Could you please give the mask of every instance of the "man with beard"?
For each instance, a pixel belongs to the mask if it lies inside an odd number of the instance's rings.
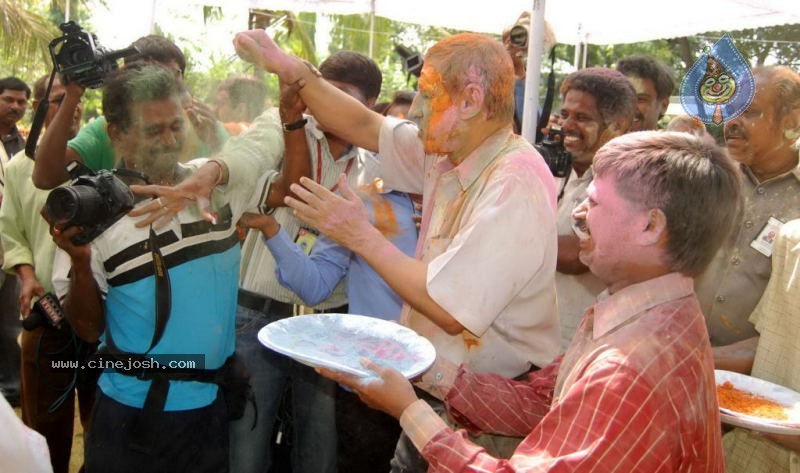
[[[797,140],[800,135],[800,76],[789,67],[775,66],[753,69],[756,88],[752,103],[741,115],[725,123],[724,134],[729,154],[739,162],[743,176],[745,201],[736,226],[708,269],[697,280],[697,294],[706,317],[718,368],[734,370],[749,373],[759,336],[755,328],[748,320],[768,283],[772,265],[772,247],[781,226],[790,220],[800,217],[800,168],[798,162]]]
[[[636,91],[637,95],[635,116],[630,131],[637,131],[656,130],[658,121],[664,114],[669,104],[670,96],[674,87],[674,83],[671,73],[663,63],[650,56],[637,55],[623,58],[617,62],[616,69],[628,78]]]
[[[19,307],[17,301],[17,278],[0,272],[0,394],[6,397],[11,405],[17,406],[19,402],[20,351],[16,341],[19,330]],[[0,138],[2,142],[0,149],[0,203],[2,203],[6,167],[10,158],[25,147],[26,141],[20,134],[16,124],[24,116],[31,93],[30,88],[21,80],[15,77],[0,78]]]
[[[160,230],[136,227],[134,218],[125,215],[87,245],[74,244],[72,238],[85,230],[76,226],[53,226],[54,242],[64,250],[55,257],[53,282],[69,321],[78,336],[89,341],[101,340],[100,352],[115,360],[139,360],[104,370],[99,379],[96,401],[86,442],[86,472],[219,472],[228,470],[228,422],[225,406],[212,376],[229,365],[226,360],[233,354],[238,272],[241,253],[235,224],[244,210],[257,205],[252,188],[228,181],[228,176],[220,176],[219,182],[230,185],[211,194],[211,204],[218,218],[213,223],[206,221],[195,206],[175,214]],[[103,110],[108,122],[108,135],[126,170],[144,173],[152,184],[174,185],[193,172],[200,163],[178,163],[188,124],[182,106],[183,86],[175,74],[160,65],[128,66],[109,79],[103,93]],[[179,371],[161,370],[169,361],[184,363],[194,353],[197,369]],[[282,143],[278,125],[271,128],[275,143]],[[161,363],[152,370],[145,369],[152,358]],[[263,153],[283,153],[282,145]],[[211,159],[211,166],[223,167]]]
[[[586,198],[586,191],[594,176],[592,165],[596,151],[610,140],[629,131],[635,113],[636,93],[628,79],[620,72],[604,68],[589,68],[574,72],[565,78],[560,89],[562,95],[561,124],[565,136],[564,147],[573,157],[572,171],[562,184],[557,213],[558,253],[556,281],[561,329],[561,348],[566,349],[585,310],[605,287],[578,258],[578,238],[573,230],[571,214],[574,208]]]

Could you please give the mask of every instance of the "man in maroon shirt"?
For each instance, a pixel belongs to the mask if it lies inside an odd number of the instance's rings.
[[[363,379],[322,369],[322,373],[354,389],[366,403],[399,418],[403,428],[430,465],[428,471],[494,471],[713,472],[724,472],[711,348],[703,316],[693,290],[692,277],[708,264],[734,219],[741,191],[737,170],[721,149],[686,134],[644,132],[615,138],[597,152],[594,163],[596,176],[589,189],[586,201],[575,210],[576,231],[581,237],[580,260],[609,287],[587,311],[567,352],[544,369],[530,374],[528,381],[516,382],[498,375],[475,373],[440,358],[424,376],[445,400],[451,419],[471,433],[486,432],[525,437],[510,459],[496,459],[452,429],[423,402],[418,401],[409,382],[392,369],[364,361],[379,377]]]

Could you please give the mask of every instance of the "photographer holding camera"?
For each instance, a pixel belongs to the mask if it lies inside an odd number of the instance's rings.
[[[561,85],[562,105],[560,112],[562,119],[563,147],[572,157],[572,168],[562,184],[557,212],[558,250],[556,279],[562,339],[562,350],[567,347],[586,308],[593,303],[596,297],[604,288],[603,283],[588,271],[587,267],[578,260],[579,240],[572,228],[572,212],[586,197],[587,188],[594,178],[592,165],[595,154],[604,144],[628,131],[635,113],[636,93],[630,82],[622,73],[607,68],[587,68],[575,72],[566,77]]]
[[[241,253],[235,223],[245,209],[253,207],[258,194],[251,187],[232,184],[211,194],[211,206],[217,217],[213,223],[206,221],[195,206],[176,213],[160,230],[136,227],[133,217],[110,215],[111,220],[120,217],[89,244],[75,244],[85,229],[77,225],[54,224],[52,231],[56,244],[65,251],[56,253],[52,280],[69,322],[81,338],[91,341],[102,339],[99,351],[105,357],[150,361],[160,357],[180,361],[191,355],[199,356],[204,365],[185,370],[107,369],[99,376],[97,396],[86,444],[86,472],[217,472],[228,470],[228,415],[233,416],[234,394],[245,394],[225,389],[234,350],[234,320]],[[103,95],[103,110],[108,121],[108,137],[126,169],[145,174],[153,184],[175,185],[194,172],[204,161],[179,164],[188,125],[181,102],[185,90],[179,78],[160,65],[128,66],[107,79]],[[118,184],[104,183],[100,175],[86,178],[79,195],[115,195]],[[271,129],[275,143],[282,143],[278,123]],[[222,163],[209,159],[210,165],[226,170]],[[77,197],[78,207],[84,204],[84,197]],[[48,203],[48,210],[60,208]],[[218,182],[227,183],[226,174]]]
[[[93,347],[76,339],[71,326],[58,318],[57,300],[51,295],[54,291],[51,281],[53,257],[56,249],[49,232],[49,226],[39,213],[49,193],[34,186],[31,180],[34,161],[21,152],[13,156],[6,169],[5,201],[0,209],[0,224],[4,253],[3,270],[17,275],[20,279],[19,308],[24,319],[21,341],[22,362],[21,367],[21,400],[22,418],[25,424],[43,435],[48,443],[51,464],[55,473],[67,473],[71,452],[75,411],[74,394],[77,389],[81,422],[86,430],[96,386],[94,380],[70,369],[54,369],[53,363],[84,359],[93,351]],[[49,96],[45,96],[48,76],[44,76],[35,83],[33,91],[34,108],[45,99],[50,105],[43,125],[50,125],[67,92],[57,76]],[[80,127],[82,108],[78,102],[66,133],[73,138]],[[37,299],[37,303],[32,310],[32,303]]]
[[[43,189],[52,189],[69,179],[64,166],[73,161],[82,162],[93,171],[115,168],[120,156],[115,153],[108,136],[106,117],[101,116],[87,125],[72,139],[66,135],[65,126],[74,112],[74,104],[78,102],[86,87],[102,85],[103,74],[99,72],[98,76],[81,80],[67,81],[67,99],[56,116],[52,125],[43,136],[36,152],[36,163],[32,180],[36,186]],[[182,99],[183,107],[192,127],[183,151],[189,158],[204,157],[219,149],[228,136],[211,108],[185,93]],[[131,44],[138,52],[125,58],[125,66],[138,63],[159,64],[173,72],[181,82],[184,78],[186,59],[181,50],[167,38],[155,35],[150,35],[139,38]],[[66,35],[58,40],[71,41],[80,41],[71,37],[72,31],[61,26]],[[54,61],[73,60],[77,53],[64,59],[54,54]],[[59,66],[71,67],[70,63]],[[87,56],[88,50],[81,57]]]

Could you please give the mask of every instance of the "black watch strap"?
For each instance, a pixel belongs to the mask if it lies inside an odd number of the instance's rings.
[[[284,123],[283,126],[284,131],[292,131],[297,130],[302,128],[307,124],[308,120],[307,118],[303,118],[299,120],[291,123]]]

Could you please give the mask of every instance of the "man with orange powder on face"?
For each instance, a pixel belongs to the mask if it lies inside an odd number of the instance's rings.
[[[477,370],[515,378],[550,362],[558,351],[559,330],[556,312],[554,281],[556,253],[556,186],[545,163],[528,142],[512,132],[514,74],[511,61],[499,42],[478,34],[460,34],[446,38],[432,47],[426,55],[418,92],[408,116],[419,124],[373,113],[319,78],[299,59],[282,52],[263,31],[255,30],[238,34],[234,42],[241,57],[277,74],[283,82],[301,84],[300,96],[321,124],[351,143],[381,153],[381,174],[387,188],[424,195],[422,224],[415,259],[404,254],[369,224],[362,202],[341,178],[339,183],[340,197],[306,179],[291,188],[300,199],[285,199],[300,219],[313,224],[335,241],[349,248],[369,263],[405,301],[401,322],[432,341],[438,356]],[[393,471],[424,471],[426,466],[408,439],[402,437],[392,464]],[[434,394],[441,374],[430,371],[416,386]],[[508,454],[491,441],[486,445],[496,452]],[[324,210],[305,205],[310,199],[323,206]],[[441,409],[442,403],[428,396],[429,401]]]

